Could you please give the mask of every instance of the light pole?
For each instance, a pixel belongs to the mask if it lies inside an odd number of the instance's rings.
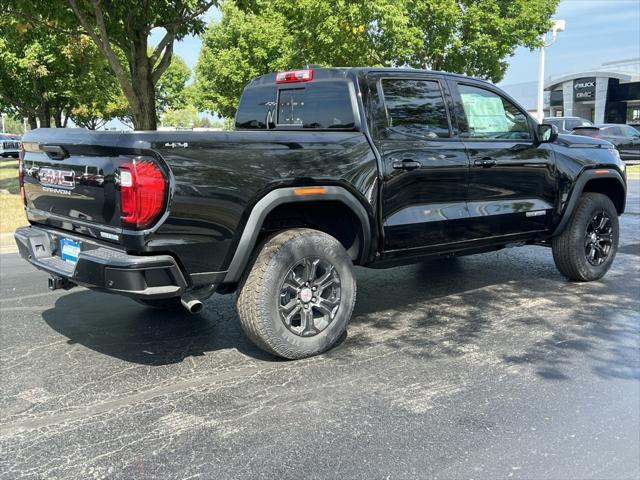
[[[544,117],[543,106],[544,82],[545,54],[545,49],[553,44],[557,37],[557,33],[565,31],[566,24],[565,20],[554,20],[553,25],[551,30],[552,34],[552,38],[550,43],[546,44],[546,33],[541,36],[542,45],[540,47],[537,93],[537,118],[538,122],[542,123]]]

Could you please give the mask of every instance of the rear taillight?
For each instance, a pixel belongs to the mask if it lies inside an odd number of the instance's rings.
[[[26,195],[24,185],[24,159],[25,153],[23,144],[20,145],[20,150],[18,162],[18,172],[19,184],[20,194],[24,204],[26,207]]]
[[[146,228],[155,220],[163,210],[166,188],[166,180],[162,171],[154,162],[147,160],[138,160],[120,165],[120,184],[121,218],[123,224],[137,228]]]
[[[305,69],[303,70],[297,70],[277,73],[276,78],[276,83],[286,83],[307,82],[313,79],[313,69]]]

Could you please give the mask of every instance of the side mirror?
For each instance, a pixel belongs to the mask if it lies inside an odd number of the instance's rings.
[[[555,125],[547,124],[538,124],[538,141],[541,143],[551,143],[557,140],[558,136],[558,129]]]

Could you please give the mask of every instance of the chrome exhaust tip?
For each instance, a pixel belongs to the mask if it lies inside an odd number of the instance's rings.
[[[203,302],[189,295],[181,297],[181,302],[183,306],[188,312],[192,314],[196,314],[202,311],[204,307]]]
[[[194,314],[200,313],[204,307],[203,301],[210,297],[215,291],[217,284],[212,284],[206,286],[191,290],[185,293],[181,298],[181,302],[184,307],[189,313]]]

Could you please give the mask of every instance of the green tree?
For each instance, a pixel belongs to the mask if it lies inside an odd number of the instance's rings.
[[[200,33],[204,27],[201,15],[216,4],[217,0],[147,0],[136,2],[128,0],[56,0],[44,1],[5,0],[7,11],[49,29],[75,36],[87,33],[109,64],[129,105],[135,129],[155,130],[157,126],[155,88],[158,82],[171,63],[174,42],[189,34]],[[157,27],[165,32],[162,40],[148,53],[148,40],[150,32]]]
[[[96,94],[93,98],[74,107],[70,113],[70,117],[76,126],[82,127],[91,130],[96,130],[102,128],[112,119],[118,118],[126,120],[130,118],[128,107],[128,103],[119,90],[119,86],[116,88]]]
[[[285,17],[275,8],[270,8],[267,3],[260,13],[242,11],[232,2],[221,3],[222,18],[220,22],[213,22],[208,28],[203,38],[203,43],[196,69],[196,85],[194,94],[197,106],[202,109],[218,113],[226,117],[232,117],[235,113],[239,97],[245,84],[252,78],[267,72],[285,69],[294,63],[295,39],[287,30]]]
[[[83,35],[73,38],[54,30],[40,28],[30,22],[23,22],[9,15],[5,15],[0,20],[0,104],[4,105],[4,110],[21,117],[27,117],[33,128],[38,118],[42,127],[50,126],[52,118],[57,127],[65,126],[72,110],[85,102],[97,102],[103,96],[119,90],[117,84],[106,63],[89,38]]]
[[[0,112],[4,113],[4,121],[5,133],[19,134],[23,134],[23,127],[22,118],[13,114],[9,114],[5,112],[2,112],[2,108],[0,105]]]
[[[188,96],[187,83],[191,76],[191,70],[180,56],[174,54],[170,65],[159,79],[155,86],[156,110],[159,116],[168,109],[179,109],[185,107],[189,101]]]
[[[229,116],[234,115],[242,88],[251,78],[271,71],[302,67],[306,63],[334,66],[360,65],[409,67],[442,70],[486,78],[497,83],[503,76],[508,65],[507,59],[518,46],[533,48],[539,45],[539,35],[550,28],[550,18],[557,6],[559,0],[369,0],[365,2],[357,0],[256,0],[241,9],[230,2],[221,3],[222,19],[209,25],[203,37],[203,46],[196,70],[196,102],[201,108]]]
[[[163,126],[186,128],[192,128],[200,126],[201,121],[195,106],[190,105],[183,108],[174,110],[170,109],[165,112],[162,117],[162,122]]]

